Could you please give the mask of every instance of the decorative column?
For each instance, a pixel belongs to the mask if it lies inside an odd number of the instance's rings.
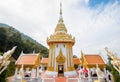
[[[67,46],[68,52],[68,71],[73,71],[74,69],[73,58],[72,45],[71,43],[68,43],[68,48]]]
[[[52,51],[51,58],[52,64],[51,71],[54,71],[55,59],[54,60],[55,56],[54,58],[55,54],[55,48],[54,50],[55,46],[56,45],[52,44]]]
[[[14,80],[16,80],[18,72],[18,68],[16,68],[14,76]]]
[[[18,68],[16,68],[14,76],[15,75],[16,76],[18,72]]]
[[[66,48],[67,56],[67,67],[68,69],[67,70],[69,71],[70,64],[69,57],[69,44],[67,44],[67,50]]]
[[[107,72],[105,67],[104,69],[104,73],[106,76],[107,73],[105,72]]]
[[[32,68],[31,73],[31,77],[35,77],[35,73],[34,68]]]
[[[67,61],[68,61],[67,54],[67,44],[65,44],[66,48],[66,62],[65,60],[66,68],[66,72],[68,70],[67,65],[68,64]]]
[[[52,59],[53,61],[53,66],[52,66],[54,69],[53,70],[55,71],[55,68],[53,67],[55,67],[55,44],[53,44],[53,55],[52,53],[53,57]]]
[[[48,61],[48,67],[52,66],[51,65],[51,61],[50,63],[51,59],[51,46],[50,44],[49,53],[49,61],[48,59],[49,63]]]
[[[54,62],[53,57],[53,48],[54,50],[52,42],[50,45],[49,56],[48,69],[48,71],[54,71],[53,62],[54,64],[53,60]]]
[[[39,78],[39,65],[37,68],[37,78]]]
[[[69,62],[69,69],[70,71],[71,63],[71,52],[70,47],[70,43],[68,43],[68,47],[69,53],[68,52],[69,58],[68,56]]]
[[[55,54],[56,49],[56,45],[54,45],[54,71],[56,71],[56,52]]]
[[[51,51],[52,49],[51,56],[51,63],[52,61],[51,67],[51,71],[52,69],[54,60],[53,62],[54,50],[53,44],[52,43],[52,48]]]
[[[88,76],[90,82],[91,80],[91,71],[92,70],[88,69]]]
[[[71,61],[71,67],[74,67],[73,60],[73,55],[72,44],[70,44],[70,49]]]

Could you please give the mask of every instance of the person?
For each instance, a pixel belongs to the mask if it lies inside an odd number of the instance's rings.
[[[107,78],[108,82],[112,82],[112,78],[111,74],[107,69]]]
[[[112,75],[108,74],[108,78],[109,82],[111,82],[111,76]]]
[[[88,73],[85,73],[85,77],[88,77]]]
[[[87,76],[88,78],[88,71],[85,67],[83,71],[86,78]]]
[[[26,77],[30,77],[27,73],[25,76]]]
[[[96,70],[96,68],[92,68],[92,75],[93,77],[97,77]]]

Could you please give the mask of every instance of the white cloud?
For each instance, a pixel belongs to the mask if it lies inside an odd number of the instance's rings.
[[[80,55],[80,51],[83,50],[84,53],[99,53],[99,51],[104,51],[104,47],[108,46],[111,49],[116,50],[117,53],[119,53],[120,48],[119,43],[120,45],[120,41],[119,39],[120,35],[119,30],[120,32],[120,14],[119,16],[120,10],[120,4],[117,3],[117,1],[114,3],[110,3],[105,6],[101,6],[95,9],[92,9],[88,7],[88,1],[90,0],[64,0],[63,3],[63,17],[67,28],[69,33],[76,37],[76,43],[74,47],[74,54],[78,55],[79,56]],[[47,46],[46,39],[46,37],[51,35],[53,33],[57,23],[59,16],[59,0],[0,0],[0,22],[6,23],[14,27],[24,33],[30,36],[39,42]]]

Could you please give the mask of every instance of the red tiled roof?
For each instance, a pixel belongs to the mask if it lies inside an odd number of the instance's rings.
[[[20,56],[16,62],[16,65],[23,65],[21,64],[26,65],[34,65],[37,58],[37,54],[23,54],[25,55],[20,55]]]
[[[88,54],[90,55],[86,54],[88,55],[84,55],[85,59],[88,64],[105,64],[105,63],[100,55],[94,55]]]
[[[73,58],[74,65],[75,64],[80,64],[80,59],[78,58]],[[48,58],[42,58],[41,63],[44,64],[48,64]]]
[[[48,64],[48,58],[42,58],[41,63],[44,64]]]
[[[73,58],[73,60],[74,64],[75,64],[79,65],[80,63],[80,59],[78,58]]]

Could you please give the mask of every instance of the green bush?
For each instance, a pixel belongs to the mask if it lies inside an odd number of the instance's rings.
[[[10,63],[7,68],[8,69],[4,70],[0,76],[0,82],[6,82],[6,78],[10,76],[13,76],[15,71],[15,66],[14,62],[10,62]]]

